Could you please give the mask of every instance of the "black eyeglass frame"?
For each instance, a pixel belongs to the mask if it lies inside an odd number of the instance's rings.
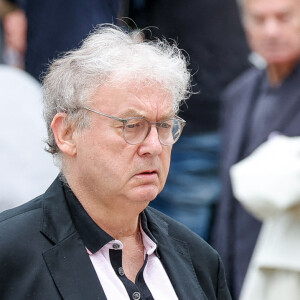
[[[176,143],[180,137],[184,127],[186,125],[186,121],[178,116],[176,115],[172,118],[167,119],[160,122],[151,122],[144,117],[121,118],[120,118],[103,113],[90,108],[85,106],[81,106],[83,107],[79,107],[79,109],[84,109],[102,116],[113,119],[117,121],[119,121],[123,123],[123,137],[126,142],[127,143],[133,145],[141,144],[147,137],[149,134],[152,126],[156,125],[157,131],[166,121],[175,119],[180,122],[179,123],[180,132],[176,138],[173,143],[167,144],[162,142],[159,133],[158,136],[159,140],[161,144],[166,146],[170,146]],[[143,140],[137,143],[131,143],[126,140],[125,130],[126,128],[126,124],[131,120],[135,120],[138,119],[145,120],[148,124],[148,130]]]

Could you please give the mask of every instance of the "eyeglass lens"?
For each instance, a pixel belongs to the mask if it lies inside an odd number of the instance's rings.
[[[139,118],[134,118],[127,121],[124,128],[124,137],[127,142],[131,144],[137,144],[142,142],[146,137],[151,129],[151,123],[145,119]],[[169,119],[161,123],[157,126],[159,139],[162,144],[167,145],[171,145],[175,143],[180,136],[182,127],[179,120],[175,119]]]

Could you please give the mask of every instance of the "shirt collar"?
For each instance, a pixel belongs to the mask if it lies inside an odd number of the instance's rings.
[[[72,191],[67,185],[63,184],[64,191],[70,211],[72,220],[85,246],[90,253],[94,254],[99,250],[105,245],[115,239],[99,227],[88,214],[83,207],[75,195]],[[148,228],[147,219],[145,212],[143,211],[140,215],[140,222],[142,233],[145,233],[149,240],[143,238],[144,242],[147,241],[147,245],[149,245],[149,249],[158,250],[153,248],[153,243],[157,244],[156,240]]]

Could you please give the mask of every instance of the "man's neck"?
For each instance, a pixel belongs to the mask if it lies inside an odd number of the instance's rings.
[[[269,82],[271,86],[278,86],[291,74],[295,67],[298,63],[298,60],[294,60],[289,62],[280,64],[272,64],[268,65],[267,70],[267,74]]]
[[[96,224],[103,229],[103,230],[116,239],[121,240],[121,241],[126,238],[136,237],[139,233],[139,215],[142,209],[141,207],[136,208],[134,207],[125,207],[121,205],[117,205],[108,207],[102,205],[101,201],[85,201],[87,200],[84,196],[78,195],[78,199],[81,203],[83,207]],[[112,203],[114,201],[118,202],[117,200],[111,199]]]
[[[114,216],[111,215],[109,218],[105,218],[96,213],[91,215],[87,210],[88,213],[97,225],[110,235],[116,239],[122,241],[129,239],[139,239],[140,235],[139,216],[131,218],[125,218],[122,215],[118,214]]]
[[[99,198],[104,195],[99,196],[89,193],[68,181],[70,187],[84,209],[97,225],[103,230],[116,239],[122,240],[123,238],[130,237],[128,238],[134,237],[139,234],[139,214],[146,208],[147,204],[142,202],[132,203],[125,199],[110,199],[106,201],[102,201],[105,200]]]

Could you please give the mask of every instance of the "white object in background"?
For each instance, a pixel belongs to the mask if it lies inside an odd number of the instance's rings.
[[[232,182],[233,193],[240,202],[253,214],[258,218],[262,220],[268,217],[286,210],[295,205],[300,205],[300,137],[288,137],[281,135],[277,135],[272,138],[260,146],[248,157],[231,167],[230,174]]]
[[[42,115],[42,97],[41,86],[35,79],[25,72],[16,68],[3,65],[0,65],[0,105],[1,109],[0,126],[0,164],[1,168],[0,179],[0,211],[16,206],[25,202],[44,192],[58,174],[58,170],[53,164],[52,156],[44,151],[45,146],[46,130],[44,121]]]

